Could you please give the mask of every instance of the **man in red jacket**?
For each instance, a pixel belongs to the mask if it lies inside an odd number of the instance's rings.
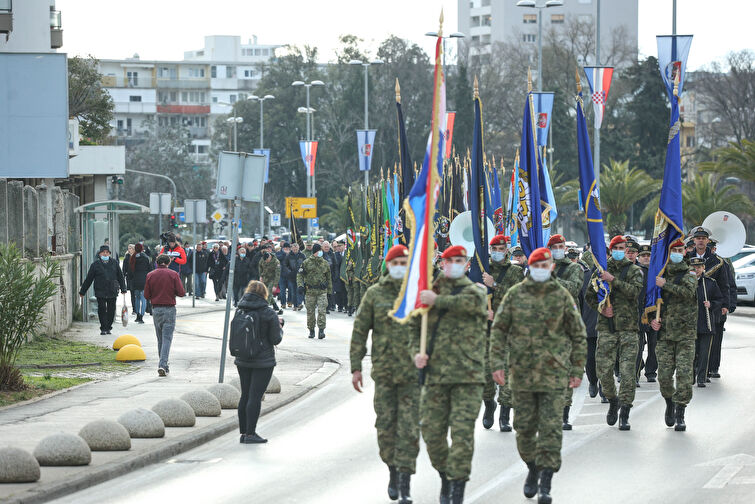
[[[166,254],[171,260],[169,268],[177,273],[180,273],[180,267],[187,263],[187,257],[184,249],[174,235],[172,233],[168,234],[167,245],[163,246],[159,254]]]
[[[169,371],[169,365],[168,361],[176,319],[175,297],[184,297],[185,292],[178,273],[168,267],[172,259],[166,254],[160,254],[156,260],[157,268],[147,275],[143,296],[151,302],[153,311],[152,315],[157,338],[159,359],[158,376],[165,376]]]

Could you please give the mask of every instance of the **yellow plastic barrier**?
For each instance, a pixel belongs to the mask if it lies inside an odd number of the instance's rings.
[[[113,350],[119,350],[126,345],[132,344],[137,346],[141,346],[140,341],[134,336],[129,334],[125,334],[118,337],[114,342],[112,346]]]
[[[146,355],[143,349],[139,346],[135,344],[129,344],[122,347],[118,352],[116,356],[116,360],[124,362],[141,361],[146,361]]]

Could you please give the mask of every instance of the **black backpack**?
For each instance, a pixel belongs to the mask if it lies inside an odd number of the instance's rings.
[[[259,333],[259,321],[254,312],[241,309],[237,309],[231,324],[230,337],[228,342],[230,354],[235,357],[245,360],[251,360],[262,353],[263,348]]]

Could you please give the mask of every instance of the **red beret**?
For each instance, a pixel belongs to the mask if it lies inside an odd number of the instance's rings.
[[[609,249],[613,249],[616,245],[623,243],[627,243],[625,242],[627,241],[625,237],[620,235],[617,235],[611,239],[609,246]]]
[[[489,245],[491,246],[508,243],[510,241],[510,237],[506,236],[502,234],[498,234],[500,235],[497,235],[491,239]]]
[[[528,259],[528,265],[531,265],[537,262],[547,260],[552,258],[552,253],[547,247],[541,247],[534,250],[530,255]]]
[[[391,247],[387,253],[385,258],[385,262],[389,262],[394,259],[398,257],[405,257],[409,255],[407,247],[400,244],[398,244]]]
[[[549,249],[552,245],[560,243],[565,243],[566,241],[564,236],[560,234],[556,234],[551,236],[547,244],[547,246]]]
[[[671,248],[681,247],[685,247],[685,245],[684,241],[680,238],[679,238],[671,244]]]
[[[454,257],[467,257],[467,252],[465,248],[460,245],[455,245],[457,246],[452,246],[448,248],[442,253],[441,258],[446,259]]]

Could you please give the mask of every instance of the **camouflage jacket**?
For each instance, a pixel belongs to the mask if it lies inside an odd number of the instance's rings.
[[[636,332],[638,325],[638,298],[644,288],[642,270],[637,266],[632,264],[625,258],[620,261],[609,258],[607,264],[607,271],[615,277],[610,283],[611,293],[610,297],[614,315],[613,320],[615,332]],[[594,310],[598,311],[598,303],[596,287],[598,271],[596,270],[590,281],[590,285],[585,294],[585,300]],[[598,321],[598,334],[611,332],[608,318],[599,312]],[[628,266],[624,280],[621,275],[622,269]]]
[[[553,272],[554,276],[561,285],[567,289],[572,296],[576,303],[578,303],[580,291],[584,280],[583,272],[579,265],[566,258],[555,261],[555,268]]]
[[[521,281],[524,277],[523,270],[520,266],[510,262],[510,255],[507,253],[504,259],[500,262],[490,262],[490,274],[496,283],[493,292],[491,305],[493,311],[496,311],[501,301],[510,288]]]
[[[667,282],[662,289],[661,322],[661,328],[658,336],[659,340],[677,341],[688,340],[695,340],[697,335],[697,320],[698,314],[697,291],[697,279],[694,272],[690,273],[688,264],[683,261],[678,264],[669,262],[663,275]]]
[[[438,294],[434,306],[428,311],[428,332],[427,337],[429,354],[434,333],[434,342],[428,364],[425,381],[426,385],[469,383],[484,383],[485,340],[487,329],[487,302],[485,290],[474,284],[465,276],[458,279],[450,279],[442,275],[434,282],[433,290]],[[419,350],[419,332],[412,347]],[[459,293],[453,294],[455,288]]]
[[[382,276],[378,284],[367,289],[357,311],[353,327],[350,350],[351,372],[362,370],[362,360],[366,354],[368,334],[372,331],[371,361],[372,365],[371,377],[376,381],[395,384],[409,383],[417,380],[417,371],[413,361],[412,341],[418,338],[418,318],[414,318],[406,325],[400,324],[388,315],[399,293],[402,283],[401,279],[394,280],[389,276]]]
[[[281,268],[280,262],[275,255],[271,255],[270,261],[261,260],[259,263],[260,277],[265,285],[277,285],[280,278]]]
[[[566,388],[569,377],[581,377],[587,354],[586,339],[586,330],[578,308],[568,291],[553,278],[541,284],[528,278],[511,288],[504,298],[496,313],[491,330],[490,357],[492,371],[504,369],[504,363],[508,357],[509,376],[505,377],[512,390],[539,392]]]
[[[297,276],[297,286],[305,286],[309,292],[323,292],[327,293],[332,292],[332,282],[330,264],[323,258],[312,255],[303,262]]]

